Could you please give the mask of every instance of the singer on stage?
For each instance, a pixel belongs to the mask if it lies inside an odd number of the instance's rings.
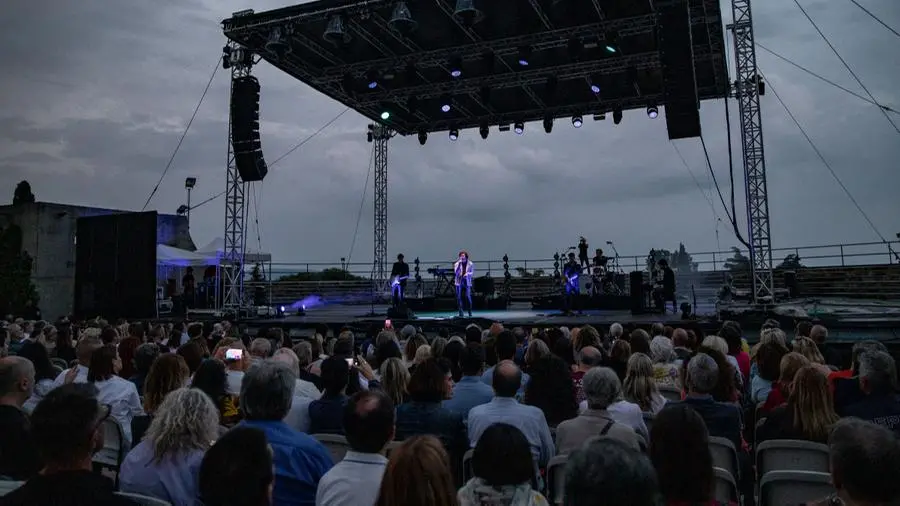
[[[472,318],[472,296],[471,292],[474,273],[474,265],[469,259],[469,254],[465,251],[460,251],[458,260],[454,263],[455,282],[458,307],[458,317],[464,317],[464,300],[468,302],[468,316]],[[465,295],[465,300],[462,296]]]
[[[397,261],[393,265],[391,273],[391,287],[393,308],[398,309],[405,299],[405,290],[410,271],[409,266],[404,260],[404,256],[402,253],[397,255]]]

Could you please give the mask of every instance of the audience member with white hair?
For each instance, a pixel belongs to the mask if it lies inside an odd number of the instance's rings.
[[[900,397],[897,393],[897,376],[895,360],[885,351],[872,351],[862,353],[859,358],[859,369],[858,376],[860,391],[865,395],[862,399],[844,409],[844,415],[855,417],[881,425],[900,436]]]
[[[650,343],[651,358],[653,362],[653,367],[654,379],[658,386],[663,386],[674,387],[680,389],[681,385],[677,360],[672,341],[668,338],[664,336],[655,336]]]
[[[288,348],[279,348],[272,356],[273,360],[284,364],[298,376],[296,382],[294,392],[296,396],[309,398],[314,400],[321,397],[321,393],[317,387],[311,382],[300,379],[300,362],[297,354],[292,350]]]

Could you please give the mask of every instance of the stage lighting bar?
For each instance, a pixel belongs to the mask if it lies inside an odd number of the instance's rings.
[[[577,115],[572,117],[572,125],[576,128],[581,128],[583,125],[583,119],[581,115]]]

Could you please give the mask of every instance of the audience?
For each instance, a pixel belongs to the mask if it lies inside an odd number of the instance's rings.
[[[798,353],[792,352],[784,356],[781,361],[779,380],[772,384],[772,389],[766,399],[765,403],[759,409],[761,413],[767,413],[787,402],[790,392],[791,386],[798,371],[804,367],[810,365],[809,359]]]
[[[535,476],[528,441],[519,429],[511,425],[503,423],[497,423],[490,426],[480,437],[474,449],[471,464],[472,478],[467,481],[457,494],[460,506],[506,505],[517,506],[546,506],[548,501],[531,487]]]
[[[864,396],[861,400],[847,407],[844,411],[845,416],[856,417],[883,426],[900,436],[900,396],[897,392],[897,374],[895,361],[888,353],[880,351],[864,352],[859,359],[859,387]]]
[[[51,390],[55,387],[54,379],[57,375],[50,360],[47,350],[42,344],[36,341],[27,341],[21,347],[18,353],[19,357],[29,360],[34,370],[34,380],[33,389],[31,395],[23,406],[24,411],[30,413],[43,397]]]
[[[273,491],[275,484],[275,473],[273,469],[273,448],[269,443],[265,432],[255,428],[240,426],[228,431],[207,450],[201,463],[198,477],[199,503],[205,506],[269,506],[273,504]],[[290,452],[289,447],[284,450]]]
[[[582,403],[585,399],[583,388],[583,378],[586,372],[592,368],[602,364],[603,362],[603,356],[601,352],[598,348],[591,346],[584,346],[575,353],[575,367],[571,374],[571,379],[574,384],[576,403]]]
[[[343,434],[342,419],[343,410],[348,398],[345,393],[350,376],[350,366],[347,361],[339,357],[330,357],[322,361],[321,368],[321,376],[324,388],[324,392],[320,398],[311,402],[309,406],[310,434]]]
[[[98,391],[97,401],[111,408],[111,418],[120,425],[126,445],[130,447],[132,443],[132,430],[131,423],[133,417],[143,415],[144,411],[135,385],[117,375],[121,370],[121,360],[114,344],[108,344],[98,348],[93,352],[87,377],[87,381],[94,384]]]
[[[402,404],[408,399],[408,385],[410,377],[409,371],[403,364],[402,360],[396,357],[392,357],[384,361],[379,368],[380,381],[382,390],[390,397],[395,406]]]
[[[510,361],[514,362],[517,348],[517,344],[516,339],[512,332],[504,330],[499,332],[495,338],[493,349],[496,357],[496,363],[498,364],[504,361]],[[482,376],[482,381],[491,387],[494,376],[493,372],[496,366],[492,365],[485,370]],[[530,378],[528,374],[520,371],[521,377],[521,383],[517,391],[518,398],[524,397],[524,390]]]
[[[33,477],[41,468],[41,460],[29,420],[23,408],[25,403],[32,395],[35,383],[35,372],[32,363],[25,358],[16,356],[0,358],[0,475],[19,480],[23,480]]]
[[[576,399],[576,389],[573,383],[571,371],[564,361],[555,355],[547,355],[536,362],[531,369],[531,378],[526,386],[523,402],[528,405],[538,407],[544,414],[546,420],[550,427],[555,427],[564,421],[575,417],[578,413],[578,403]],[[590,347],[582,349],[580,353],[586,350],[597,349]]]
[[[460,356],[460,366],[462,375],[459,381],[454,385],[452,398],[443,401],[443,406],[462,415],[463,419],[467,419],[469,413],[472,408],[490,402],[494,395],[493,389],[482,381],[482,375],[484,368],[484,351],[479,343],[469,343],[463,350]]]
[[[240,414],[238,408],[238,397],[227,392],[228,380],[225,363],[216,359],[206,359],[199,367],[191,382],[192,387],[205,393],[213,402],[219,413],[221,425],[230,427],[240,419]]]
[[[838,415],[834,412],[832,398],[828,390],[826,376],[816,366],[806,365],[799,370],[790,385],[787,403],[773,410],[757,429],[757,443],[772,439],[786,439],[805,440],[823,443],[827,442],[829,432],[838,419]]]
[[[160,355],[160,349],[158,345],[152,342],[141,344],[135,351],[133,361],[133,368],[134,374],[128,378],[135,385],[139,395],[144,395],[144,384],[151,367]]]
[[[640,506],[657,506],[659,491],[656,474],[651,462],[644,454],[618,439],[598,437],[590,440],[569,456],[565,469],[565,506],[602,506],[617,505]]]
[[[655,382],[659,386],[665,386],[677,388],[681,389],[681,382],[679,376],[679,366],[672,342],[668,337],[658,335],[651,340],[650,344],[651,358],[653,362],[653,373]]]
[[[156,411],[170,392],[186,386],[190,378],[190,372],[187,364],[181,356],[169,352],[160,356],[152,365],[145,382],[145,389],[143,400],[144,415],[133,416],[131,423],[131,429],[134,442],[136,443],[141,441],[151,422]]]
[[[350,449],[342,461],[338,463],[321,478],[316,495],[316,506],[349,506],[372,505],[377,501],[384,471],[388,461],[384,454],[387,446],[395,437],[395,419],[394,404],[388,396],[377,390],[358,392],[348,401],[343,414],[343,424]]]
[[[655,414],[661,410],[667,402],[661,394],[654,376],[654,367],[650,358],[643,353],[635,353],[628,359],[626,377],[623,384],[624,399],[638,405],[644,413]]]
[[[685,385],[687,392],[685,399],[674,404],[684,404],[694,409],[703,419],[711,436],[722,437],[731,441],[737,450],[742,447],[741,430],[742,417],[740,409],[733,404],[716,401],[711,394],[716,387],[719,377],[719,367],[714,359],[705,353],[699,353],[693,357],[687,365],[685,381]]]
[[[60,386],[67,382],[83,383],[88,381],[87,377],[94,351],[101,347],[102,343],[97,336],[85,336],[78,341],[75,351],[77,359],[77,363],[74,367],[59,373],[54,381],[55,386]]]
[[[376,506],[458,506],[456,491],[453,482],[449,456],[441,443],[436,437],[419,435],[408,439],[393,451],[384,473]]]
[[[409,400],[397,408],[396,430],[398,439],[403,440],[416,435],[430,434],[441,440],[454,462],[460,460],[467,447],[466,440],[466,428],[461,414],[443,406],[442,402],[452,397],[452,383],[449,366],[443,361],[435,359],[428,359],[417,366],[413,372],[408,386]]]

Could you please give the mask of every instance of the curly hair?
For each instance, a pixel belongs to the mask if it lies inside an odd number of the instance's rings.
[[[165,458],[193,450],[205,451],[211,446],[218,435],[219,412],[211,399],[200,390],[191,388],[180,388],[171,392],[163,401],[156,413],[144,439],[152,444],[155,462],[160,462]]]
[[[184,386],[190,375],[189,369],[183,357],[173,353],[167,353],[159,356],[156,361],[152,364],[145,380],[144,391],[144,408],[147,413],[154,413],[161,405],[169,393]]]

